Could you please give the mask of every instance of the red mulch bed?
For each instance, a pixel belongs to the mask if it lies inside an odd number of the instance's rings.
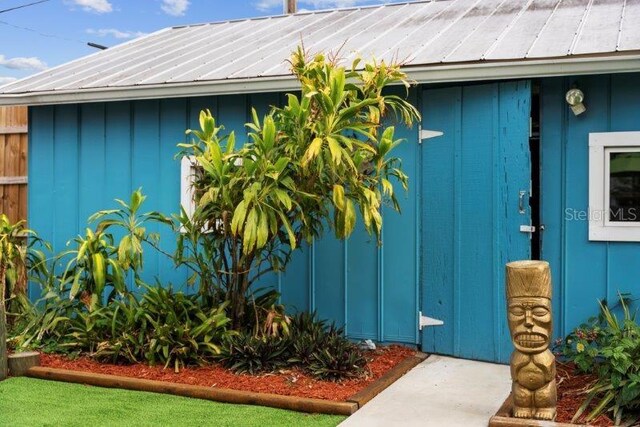
[[[100,363],[87,357],[81,357],[73,360],[61,355],[49,354],[41,354],[41,365],[47,367],[137,378],[212,387],[321,399],[336,401],[344,401],[373,382],[406,358],[416,355],[416,351],[405,347],[395,345],[378,349],[368,353],[367,373],[363,378],[344,380],[340,382],[322,381],[315,379],[298,369],[287,370],[254,376],[245,374],[236,374],[218,365],[182,368],[178,374],[170,368],[165,369],[161,366],[151,367],[143,364],[127,365],[119,365]]]
[[[597,379],[596,375],[581,374],[577,372],[574,364],[564,364],[557,361],[557,390],[558,394],[557,413],[556,422],[570,423],[573,417],[586,398],[586,392],[593,384]],[[606,415],[602,415],[588,424],[591,426],[613,426],[614,422]],[[576,424],[586,424],[584,418],[597,403],[593,401],[590,407]]]

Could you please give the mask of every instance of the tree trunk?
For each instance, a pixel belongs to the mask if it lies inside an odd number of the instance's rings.
[[[20,353],[15,353],[8,357],[8,365],[9,371],[12,377],[22,376],[26,375],[26,373],[31,367],[40,366],[40,353],[36,352],[22,352]]]
[[[247,281],[246,274],[243,274],[236,278],[235,291],[231,295],[231,300],[232,326],[234,330],[239,330],[243,325],[244,311],[246,298],[245,297],[246,290],[246,286],[245,282]]]

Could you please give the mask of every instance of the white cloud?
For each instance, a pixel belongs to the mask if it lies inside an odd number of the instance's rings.
[[[313,9],[326,9],[341,8],[355,6],[359,4],[372,3],[372,0],[299,0],[297,4],[308,6]],[[282,10],[283,6],[283,0],[259,0],[253,4],[259,11],[269,11],[277,8]],[[299,11],[305,11],[308,9],[303,9],[299,7]]]
[[[100,14],[105,13],[109,13],[113,11],[113,7],[109,0],[71,0],[72,4],[82,7],[83,10]]]
[[[0,77],[0,86],[2,86],[13,82],[17,80],[17,78],[11,77]]]
[[[174,16],[180,16],[184,15],[189,6],[189,0],[162,0],[161,8],[166,14]]]
[[[116,29],[111,28],[107,29],[87,29],[85,33],[95,35],[99,37],[112,37],[118,39],[127,39],[140,37],[146,35],[146,33],[138,31],[124,31]]]
[[[38,58],[36,57],[21,57],[7,58],[0,54],[0,66],[3,66],[7,68],[21,70],[33,70],[40,71],[48,68],[47,64]]]
[[[253,4],[258,10],[263,11],[268,11],[275,8],[276,6],[283,7],[283,2],[279,0],[261,0]]]

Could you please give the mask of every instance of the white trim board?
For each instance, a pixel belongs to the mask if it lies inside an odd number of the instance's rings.
[[[589,134],[589,207],[587,212],[589,224],[589,241],[617,241],[640,242],[640,223],[617,223],[609,221],[608,185],[609,179],[609,170],[606,155],[617,148],[621,151],[627,151],[631,148],[637,148],[640,152],[640,131],[638,132],[602,132]]]
[[[441,83],[471,81],[496,80],[574,75],[620,73],[629,72],[640,72],[640,54],[615,55],[542,59],[538,60],[490,61],[445,65],[440,64],[424,66],[407,67],[403,70],[417,83]],[[65,90],[0,94],[0,105],[45,105],[111,101],[169,98],[195,96],[237,94],[286,91],[299,89],[299,82],[291,75],[218,80],[216,81],[180,83],[154,85]]]

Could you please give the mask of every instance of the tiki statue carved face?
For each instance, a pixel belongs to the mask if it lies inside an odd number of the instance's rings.
[[[514,297],[509,299],[508,304],[508,323],[514,345],[519,352],[526,353],[540,353],[549,348],[552,324],[551,311],[551,303],[549,299],[542,297]]]
[[[522,261],[515,263],[510,263],[507,272],[509,279],[507,287],[507,297],[508,323],[514,345],[517,350],[523,353],[533,354],[545,351],[549,346],[552,333],[551,294],[551,281],[548,267],[545,271],[545,263],[537,263],[529,261]]]

